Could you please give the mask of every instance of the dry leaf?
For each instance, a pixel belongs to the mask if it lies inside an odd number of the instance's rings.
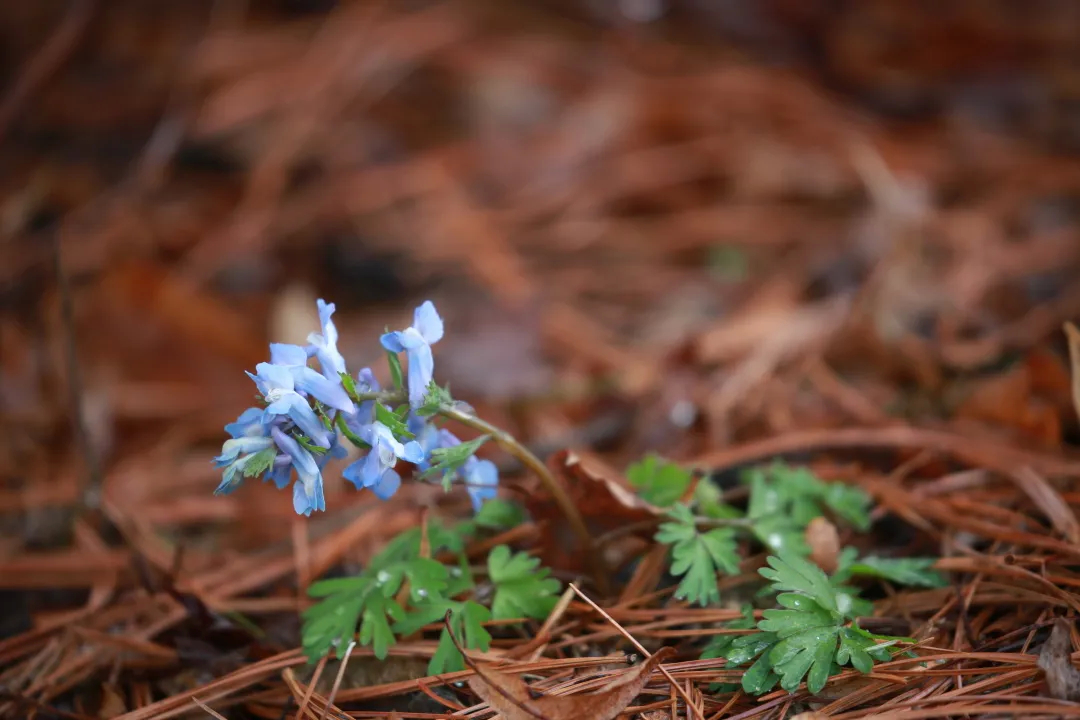
[[[805,541],[811,551],[811,560],[828,575],[834,573],[837,569],[840,550],[840,539],[835,525],[826,518],[821,516],[813,519],[806,528],[804,535]]]
[[[1029,467],[1020,468],[1011,474],[1014,481],[1050,521],[1054,528],[1073,544],[1080,544],[1080,523],[1072,509],[1055,488],[1046,480]]]
[[[1067,337],[1069,349],[1072,380],[1072,395],[1074,407],[1080,418],[1080,330],[1072,322],[1066,322],[1063,327]]]
[[[661,517],[664,512],[637,496],[621,474],[601,459],[587,452],[562,450],[549,458],[548,465],[554,474],[562,479],[569,495],[582,514],[590,533],[594,538],[622,527]],[[541,536],[537,552],[545,565],[554,566],[570,571],[585,570],[588,566],[587,557],[561,511],[548,494],[541,490],[529,495],[526,504],[531,515],[539,522],[546,523],[551,530]],[[629,552],[634,558],[644,552],[644,542],[638,542],[618,554],[623,557],[605,557],[608,565],[618,565]],[[610,544],[605,550],[613,555],[619,549]]]
[[[644,662],[615,677],[613,681],[597,692],[563,696],[538,695],[520,677],[497,669],[489,663],[474,663],[477,674],[468,680],[469,688],[485,701],[506,720],[610,720],[620,714],[640,693],[652,673],[664,658],[675,653],[672,648],[662,648]]]
[[[829,716],[825,713],[814,711],[808,711],[795,715],[789,720],[829,720]]]
[[[1071,659],[1071,623],[1063,618],[1057,618],[1050,637],[1040,650],[1037,664],[1045,673],[1047,686],[1051,696],[1058,699],[1070,701],[1080,700],[1080,672],[1073,665]]]

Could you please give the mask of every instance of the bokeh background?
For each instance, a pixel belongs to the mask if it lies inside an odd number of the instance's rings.
[[[1080,4],[1060,1],[750,0],[266,0],[262,1],[42,0],[0,5],[0,636],[51,627],[116,601],[123,583],[172,581],[218,606],[290,617],[296,591],[272,589],[287,576],[300,581],[416,522],[418,508],[463,509],[467,499],[410,485],[386,506],[327,477],[327,514],[304,522],[293,517],[290,498],[256,482],[220,499],[211,462],[226,423],[249,405],[255,388],[242,373],[267,357],[267,341],[299,341],[316,328],[315,298],[336,302],[342,350],[353,368],[381,362],[378,333],[407,325],[418,302],[434,299],[448,330],[436,349],[437,379],[544,454],[566,446],[592,451],[618,469],[647,451],[705,464],[739,442],[903,425],[1053,457],[1079,441],[1062,324],[1080,311]],[[523,492],[527,478],[489,447],[506,470],[506,493]],[[173,617],[160,608],[140,619],[146,633]],[[265,573],[245,584],[235,578],[257,566]],[[377,506],[380,524],[356,524]]]

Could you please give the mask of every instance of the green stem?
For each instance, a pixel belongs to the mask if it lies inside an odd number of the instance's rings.
[[[594,551],[593,541],[582,516],[562,485],[539,459],[534,454],[507,432],[487,422],[476,416],[462,411],[454,407],[444,405],[438,412],[445,417],[457,421],[482,433],[488,434],[505,450],[538,476],[566,517],[582,545],[591,565],[597,587],[603,595],[610,595],[610,587],[601,554]]]

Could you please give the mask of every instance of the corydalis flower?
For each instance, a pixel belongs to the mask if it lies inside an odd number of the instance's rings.
[[[320,446],[329,447],[331,443],[329,433],[319,420],[305,398],[297,392],[292,368],[286,366],[267,363],[260,363],[256,366],[257,374],[247,373],[255,382],[268,404],[263,413],[263,422],[268,423],[276,416],[288,416],[309,437]],[[323,380],[322,376],[312,373]]]
[[[398,458],[413,463],[422,462],[424,455],[421,446],[415,441],[402,443],[396,439],[390,429],[381,422],[373,422],[362,429],[361,438],[372,446],[367,456],[349,465],[342,474],[359,489],[370,488],[381,499],[387,499],[395,493],[400,485],[400,477],[395,469]]]
[[[336,375],[321,374],[306,365],[308,357],[306,349],[297,345],[273,343],[270,346],[272,365],[286,368],[292,376],[295,389],[308,394],[328,406],[348,413],[355,412],[355,407],[343,387],[340,376]]]
[[[498,483],[498,470],[494,463],[488,460],[479,459],[474,456],[468,459],[462,469],[465,486],[473,506],[474,512],[478,512],[485,501],[496,498]]]
[[[336,433],[330,437],[331,448],[317,459],[281,428],[286,420],[276,415],[269,424],[262,422],[263,412],[257,408],[249,408],[236,421],[225,426],[232,438],[224,443],[221,454],[212,461],[218,468],[225,468],[222,480],[214,494],[229,494],[240,484],[244,476],[264,472],[263,480],[272,480],[279,489],[287,488],[294,468],[299,479],[294,486],[294,508],[298,514],[308,515],[315,510],[325,510],[321,466],[331,457],[343,457],[346,451],[338,444]],[[258,466],[252,472],[245,472],[253,461]]]
[[[498,481],[498,470],[494,463],[473,456],[467,459],[458,472],[463,480],[475,511],[478,511],[485,501],[493,498],[497,495]],[[408,425],[410,431],[414,434],[423,452],[423,460],[415,464],[423,472],[431,467],[431,455],[433,450],[450,448],[461,444],[460,440],[450,431],[440,428],[423,418],[414,414],[409,417]]]
[[[385,349],[395,353],[406,352],[408,359],[408,386],[410,406],[414,409],[422,406],[425,394],[433,376],[433,358],[431,346],[442,338],[444,330],[442,321],[431,301],[426,301],[414,311],[414,324],[404,330],[384,334],[381,338],[381,343]]]
[[[340,374],[347,372],[345,362],[337,347],[338,333],[331,317],[336,309],[333,303],[326,303],[320,298],[317,303],[322,333],[311,333],[307,338],[313,352],[319,361],[323,374],[326,378],[340,383]]]
[[[215,494],[227,494],[233,491],[241,482],[244,476],[243,472],[245,468],[260,452],[273,447],[274,442],[270,437],[250,436],[243,436],[225,441],[221,454],[213,460],[216,467],[225,468],[221,482],[215,491]]]
[[[319,465],[309,451],[303,447],[294,439],[275,426],[271,432],[275,444],[285,452],[297,474],[298,478],[294,485],[293,499],[295,512],[307,516],[314,510],[325,511],[325,502],[322,477]],[[288,474],[284,475],[287,483]]]

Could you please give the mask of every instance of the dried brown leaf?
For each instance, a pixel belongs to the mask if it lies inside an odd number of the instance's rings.
[[[1021,467],[1012,476],[1014,481],[1050,521],[1054,528],[1073,544],[1080,544],[1080,523],[1072,509],[1053,486],[1044,478],[1029,467]]]
[[[1080,330],[1071,322],[1064,323],[1064,329],[1068,342],[1069,349],[1072,380],[1072,395],[1073,403],[1079,417],[1080,415]]]
[[[469,687],[506,720],[610,720],[618,715],[637,697],[660,662],[675,652],[670,648],[662,648],[643,663],[622,673],[600,691],[567,696],[538,695],[520,677],[497,669],[489,663],[476,663],[477,674],[468,680]]]
[[[819,516],[813,519],[806,528],[804,535],[805,541],[811,551],[811,560],[827,574],[832,574],[837,569],[840,550],[840,540],[837,529],[834,524],[824,517]]]
[[[1072,644],[1071,639],[1071,623],[1063,618],[1057,618],[1050,637],[1040,650],[1037,664],[1045,673],[1047,686],[1051,696],[1060,699],[1070,701],[1080,700],[1080,672],[1073,665],[1071,659]]]

